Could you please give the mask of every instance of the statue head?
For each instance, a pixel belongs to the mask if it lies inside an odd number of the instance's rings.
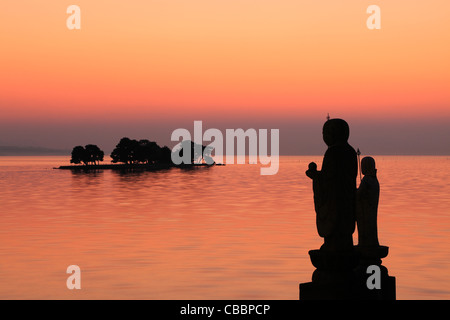
[[[349,127],[346,121],[339,119],[331,119],[326,121],[323,127],[323,139],[327,146],[331,146],[336,144],[343,143],[347,142],[349,135]]]
[[[377,170],[376,169],[375,160],[371,157],[364,157],[361,161],[361,170],[362,174],[367,175],[376,175]]]

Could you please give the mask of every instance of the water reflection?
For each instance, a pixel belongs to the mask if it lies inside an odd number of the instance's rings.
[[[71,172],[51,168],[67,163],[67,158],[1,158],[0,165],[0,268],[0,298],[59,298],[230,299],[298,299],[298,282],[309,281],[313,268],[306,253],[322,243],[316,232],[311,186],[303,172],[310,161],[320,162],[322,157],[282,157],[278,175],[261,177],[259,165],[234,165],[186,170],[173,169],[154,172],[125,172],[106,170]],[[390,247],[390,254],[384,263],[397,278],[397,298],[402,299],[450,299],[448,276],[450,269],[450,257],[448,246],[450,235],[450,162],[442,157],[376,157],[381,188],[379,215],[379,242]],[[81,266],[84,287],[76,296],[65,288],[66,269],[71,263]],[[423,178],[424,168],[437,168],[441,170],[426,170],[427,178]]]

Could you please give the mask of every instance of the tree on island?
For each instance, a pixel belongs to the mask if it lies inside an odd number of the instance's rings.
[[[165,146],[159,149],[157,161],[160,163],[167,164],[173,164],[171,156],[172,152],[172,151],[169,147]]]
[[[168,164],[172,163],[171,158],[171,151],[166,145],[162,148],[155,142],[145,139],[137,141],[139,140],[130,139],[126,137],[121,139],[112,152],[110,156],[113,163],[138,164],[140,163],[145,164],[150,164],[161,163]]]
[[[156,142],[150,141],[145,139],[143,140],[139,140],[136,147],[135,154],[135,155],[137,162],[142,163],[151,164],[157,162],[158,158],[158,154],[161,148],[158,146]]]
[[[138,142],[136,140],[132,140],[126,137],[125,137],[120,140],[120,141],[116,146],[116,147],[112,152],[110,156],[112,158],[112,162],[114,163],[121,162],[127,164],[131,164],[135,162],[135,156],[134,154],[137,147]]]
[[[88,163],[99,164],[100,161],[103,161],[104,157],[104,152],[96,145],[95,145],[90,144],[85,146],[86,154],[86,155],[88,159]]]
[[[214,160],[212,159],[211,154],[213,148],[202,145],[197,144],[192,141],[188,140],[183,140],[180,144],[179,148],[173,152],[177,152],[180,158],[183,158],[184,150],[190,150],[190,164],[198,163],[202,163],[204,159],[207,164],[213,164]]]
[[[78,146],[74,147],[71,154],[72,156],[70,163],[78,164],[83,163],[84,165],[88,165],[91,163],[95,165],[97,162],[97,164],[101,161],[103,161],[104,156],[104,152],[96,145],[89,144],[84,147],[82,146]]]
[[[77,146],[73,148],[71,155],[72,156],[70,162],[70,163],[79,164],[83,162],[86,166],[87,165],[86,158],[86,151],[84,147],[82,146]]]

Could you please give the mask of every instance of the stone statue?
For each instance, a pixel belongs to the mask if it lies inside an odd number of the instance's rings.
[[[377,214],[380,190],[379,182],[376,175],[377,169],[376,171],[375,160],[371,157],[364,157],[361,162],[361,171],[364,176],[357,191],[357,201],[356,214],[358,234],[358,245],[361,247],[378,247],[379,245],[377,231]]]
[[[306,175],[313,180],[314,202],[316,214],[316,224],[319,235],[324,238],[324,243],[320,250],[335,251],[353,250],[353,242],[352,235],[355,229],[356,181],[358,167],[356,151],[348,144],[349,132],[349,127],[346,121],[339,119],[330,119],[323,125],[323,139],[328,148],[324,156],[321,171],[317,171],[317,166],[314,162],[310,163]]]
[[[324,243],[320,249],[308,250],[311,262],[315,268],[310,282],[300,283],[300,299],[306,300],[335,299],[355,299],[392,300],[396,299],[395,277],[390,276],[386,267],[382,265],[382,259],[388,255],[388,246],[379,246],[377,234],[377,211],[379,195],[379,184],[376,176],[375,159],[366,156],[362,161],[361,166],[363,177],[359,189],[355,188],[358,169],[357,152],[348,144],[349,132],[349,126],[343,119],[328,119],[323,126],[323,139],[328,148],[324,156],[321,170],[317,171],[317,166],[314,162],[310,162],[306,175],[313,180],[314,203],[316,214],[316,224],[319,235],[324,238]],[[368,270],[378,270],[378,286],[376,290],[368,285],[371,280]],[[352,235],[355,229],[355,222],[358,227],[358,245],[354,247]]]

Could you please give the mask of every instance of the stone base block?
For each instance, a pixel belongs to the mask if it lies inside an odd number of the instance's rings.
[[[365,283],[357,282],[359,283],[329,283],[331,284],[310,282],[306,283],[301,283],[299,286],[300,291],[299,300],[396,300],[396,288],[395,277],[389,276],[381,278],[381,289],[368,289]]]

